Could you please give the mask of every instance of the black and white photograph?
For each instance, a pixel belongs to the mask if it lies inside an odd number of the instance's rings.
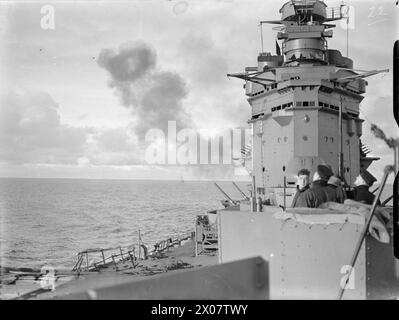
[[[395,179],[399,170],[398,75],[399,4],[393,0],[119,0],[13,1],[0,1],[0,300],[148,300],[143,315],[176,318],[210,316],[244,317],[251,313],[250,300],[399,300],[399,193]]]

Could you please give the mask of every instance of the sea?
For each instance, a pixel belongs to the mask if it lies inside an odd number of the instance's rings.
[[[151,250],[154,244],[162,240],[181,237],[194,231],[196,216],[211,210],[223,208],[219,200],[225,199],[212,181],[97,180],[79,179],[40,179],[0,178],[0,266],[6,267],[39,269],[44,266],[50,266],[57,269],[71,269],[77,260],[77,253],[90,248],[101,248],[128,247],[138,243],[140,233],[142,242]],[[229,181],[217,182],[226,193],[235,199],[243,198]],[[392,185],[387,185],[383,193],[382,200],[392,195]],[[248,194],[248,182],[237,182],[242,190]]]
[[[80,179],[42,179],[0,178],[0,266],[19,268],[40,268],[44,266],[50,266],[57,269],[71,269],[76,261],[78,252],[91,248],[127,247],[138,243],[139,233],[144,244],[150,249],[156,242],[170,238],[175,238],[194,232],[196,215],[205,213],[210,210],[222,208],[220,201],[225,198],[211,181],[94,180]],[[230,196],[236,199],[243,198],[230,182],[223,181],[218,183]],[[237,184],[246,192],[248,183],[241,182]]]

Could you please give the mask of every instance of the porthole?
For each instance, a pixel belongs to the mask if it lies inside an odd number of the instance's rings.
[[[334,144],[334,137],[332,137],[330,139],[332,144],[333,142]]]
[[[304,141],[308,141],[308,138],[305,134],[302,138]]]

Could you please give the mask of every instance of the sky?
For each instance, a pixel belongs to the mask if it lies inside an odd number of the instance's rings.
[[[247,0],[142,0],[138,1],[82,1],[38,2],[26,1],[0,2],[0,177],[151,179],[248,179],[244,171],[235,165],[150,165],[146,160],[144,141],[148,130],[157,128],[167,132],[167,120],[177,120],[177,130],[184,128],[203,131],[205,137],[212,137],[229,128],[245,128],[251,113],[240,80],[226,78],[227,73],[242,72],[246,66],[254,66],[260,49],[258,21],[279,19],[278,10],[285,1]],[[349,31],[349,55],[354,61],[356,70],[392,69],[392,46],[397,37],[397,21],[399,10],[392,1],[358,1],[346,1],[355,7],[354,28]],[[382,141],[374,138],[370,131],[370,124],[375,123],[389,136],[399,136],[392,114],[392,72],[367,78],[369,85],[367,94],[361,105],[361,117],[365,120],[362,140],[381,160],[369,169],[377,177],[381,177],[383,166],[393,163],[393,153]],[[328,46],[346,52],[346,31],[338,24]],[[264,50],[274,52],[276,32],[264,26]],[[50,4],[54,10],[54,26],[47,19],[49,11],[42,7]],[[340,5],[340,1],[325,1],[330,6]]]

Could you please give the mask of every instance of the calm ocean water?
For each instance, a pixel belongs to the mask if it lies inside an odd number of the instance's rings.
[[[127,246],[138,242],[138,229],[140,229],[143,241],[149,246],[158,241],[194,231],[195,216],[211,209],[222,208],[219,200],[223,198],[212,182],[107,180],[43,179],[16,179],[2,178],[0,182],[0,265],[18,267],[40,267],[45,264],[58,268],[69,268],[73,266],[78,252],[88,248]],[[240,197],[229,182],[220,183],[231,196]],[[246,183],[240,183],[241,187],[245,188]]]
[[[212,182],[172,181],[97,180],[59,179],[21,179],[1,178],[0,183],[0,265],[12,267],[32,267],[39,268],[44,265],[50,265],[56,268],[71,268],[79,251],[89,248],[127,246],[137,243],[139,228],[143,241],[151,248],[155,242],[194,231],[195,216],[210,210],[222,207],[219,200],[224,199]],[[229,195],[237,199],[242,198],[229,182],[219,183]],[[382,199],[392,194],[392,186],[388,186]],[[245,192],[247,183],[242,182],[238,184]]]

